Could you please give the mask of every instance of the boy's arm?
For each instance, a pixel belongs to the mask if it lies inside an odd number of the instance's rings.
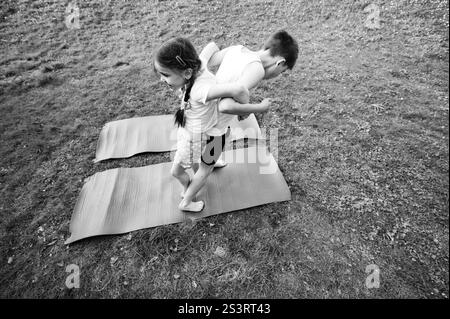
[[[221,50],[215,51],[209,59],[208,62],[208,68],[212,68],[218,66],[222,63],[224,57],[227,52],[231,47],[228,47]]]
[[[247,65],[242,72],[240,77],[238,81],[237,82],[245,86],[249,90],[257,86],[263,79],[265,75],[265,71],[261,63],[255,61]]]
[[[217,45],[213,42],[210,42],[205,46],[199,55],[200,58],[206,65],[210,59],[215,53],[220,51],[220,50]]]

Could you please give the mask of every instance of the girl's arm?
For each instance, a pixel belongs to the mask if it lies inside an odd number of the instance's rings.
[[[243,115],[247,115],[251,113],[258,113],[267,111],[270,106],[270,100],[265,98],[262,102],[255,104],[249,104],[249,93],[247,89],[244,85],[237,83],[232,83],[230,84],[218,84],[214,85],[209,89],[206,101],[219,98],[223,98],[219,102],[219,111],[226,114]]]
[[[256,113],[263,112],[267,111],[270,104],[269,102],[265,103],[253,104],[241,104],[237,101],[229,98],[219,100],[219,112],[228,114],[243,115],[247,115],[250,113]],[[251,63],[245,67],[240,78],[237,83],[244,85],[245,88],[251,89],[257,86],[258,83],[264,78],[265,72],[263,67],[261,63]]]
[[[210,87],[207,95],[206,102],[212,100],[220,98],[233,98],[236,102],[241,103],[249,103],[249,92],[245,86],[241,84],[237,83],[227,83],[225,84],[215,84]]]
[[[235,99],[230,98],[226,98],[219,101],[219,111],[223,113],[229,114],[242,115],[247,115],[250,113],[256,113],[263,112],[267,111],[270,105],[270,101],[265,101],[258,104],[248,104],[248,100],[245,104],[238,103],[240,102]],[[249,89],[254,88],[264,77],[265,73],[264,69],[260,63],[251,63],[246,66],[242,73],[242,74],[237,83],[238,83]]]
[[[265,99],[259,103],[255,104],[248,104],[250,103],[242,104],[237,102],[231,98],[220,99],[219,106],[219,112],[227,114],[239,115],[244,116],[248,115],[252,113],[260,113],[268,111],[269,107],[270,107],[271,103],[270,99]]]

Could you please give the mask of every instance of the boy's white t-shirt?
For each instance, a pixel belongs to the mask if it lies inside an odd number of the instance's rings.
[[[217,122],[217,116],[218,110],[217,106],[218,100],[216,99],[206,102],[209,90],[212,86],[216,84],[216,77],[205,67],[207,66],[202,62],[202,67],[190,91],[190,100],[191,108],[185,110],[185,129],[192,133],[202,133],[212,128]]]
[[[240,44],[235,46],[231,46],[225,54],[218,70],[215,76],[217,83],[221,84],[238,82],[246,66],[254,62],[262,63],[258,55]],[[231,121],[238,115],[228,114],[218,112],[217,119],[217,124],[205,133],[212,136],[219,136],[225,134]]]

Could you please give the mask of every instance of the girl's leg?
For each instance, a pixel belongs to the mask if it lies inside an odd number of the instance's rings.
[[[174,159],[173,165],[171,169],[171,175],[178,179],[183,188],[181,195],[183,197],[186,190],[190,182],[190,178],[186,171],[186,168],[189,167],[190,160],[191,142],[191,137],[189,133],[185,128],[179,127],[177,131],[177,150],[175,154]]]
[[[181,210],[194,212],[198,212],[202,210],[204,206],[204,202],[200,201],[194,202],[192,201],[194,197],[206,183],[208,177],[214,169],[214,165],[217,160],[220,156],[224,147],[225,141],[225,135],[221,136],[217,136],[209,138],[205,147],[198,170],[195,174],[185,193],[182,201],[180,202],[179,207]]]
[[[190,178],[188,174],[186,172],[185,168],[181,165],[177,163],[174,163],[171,169],[171,173],[180,183],[183,187],[183,194],[185,193],[190,183]]]
[[[193,199],[195,196],[205,184],[209,175],[210,175],[214,168],[214,165],[207,165],[202,162],[200,162],[198,171],[195,174],[192,180],[184,194],[183,198],[179,205],[179,209],[181,210],[193,212],[200,212],[204,207],[204,202],[202,200],[194,202]]]
[[[198,171],[199,167],[199,163],[192,163],[192,169],[194,173],[194,174]],[[182,198],[185,196],[185,192],[187,188],[184,188],[184,189],[180,195],[181,195],[181,199]],[[190,179],[189,183],[189,185],[191,181]],[[224,167],[226,164],[225,162],[225,164]],[[214,167],[216,167],[215,165]]]

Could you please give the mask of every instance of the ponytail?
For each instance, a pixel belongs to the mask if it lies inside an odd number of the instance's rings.
[[[179,125],[177,126],[180,127],[184,127],[185,125],[185,110],[181,108],[179,108],[176,112],[174,117],[175,119],[175,124]]]
[[[180,107],[176,112],[174,117],[174,121],[178,126],[179,127],[184,127],[186,119],[185,114],[185,110],[190,108],[191,106],[189,101],[190,97],[190,93],[193,85],[195,81],[195,76],[192,76],[189,81],[188,83],[183,90],[183,96]]]

